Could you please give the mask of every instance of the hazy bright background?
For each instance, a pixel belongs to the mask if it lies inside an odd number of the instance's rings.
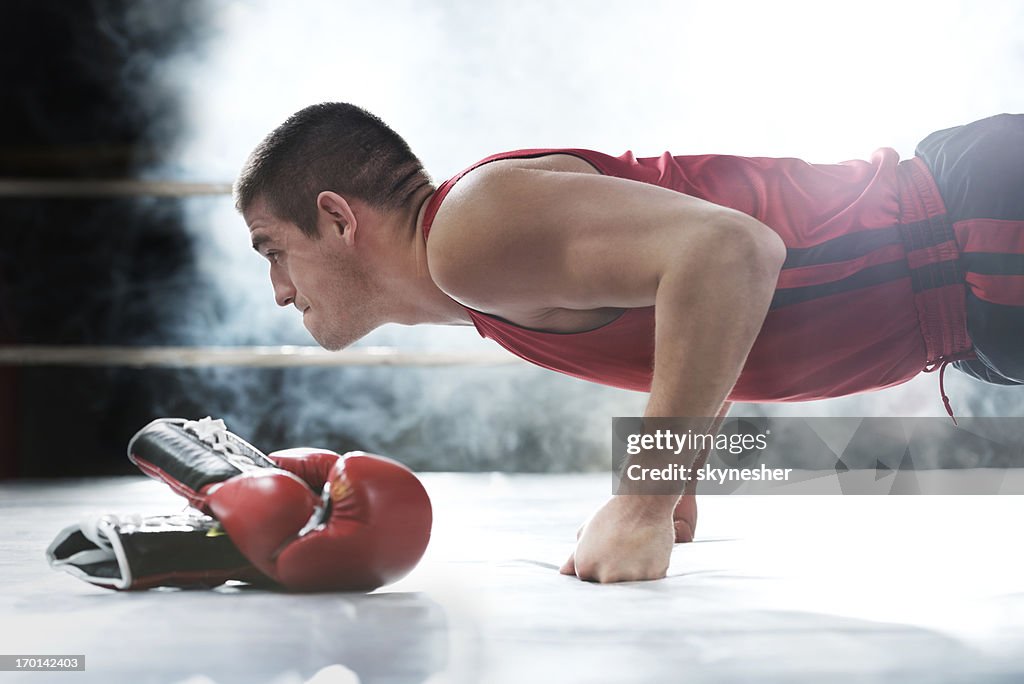
[[[993,1],[741,2],[719,2],[386,2],[223,3],[211,15],[215,36],[201,52],[160,66],[187,94],[190,129],[181,146],[177,172],[188,178],[231,178],[255,142],[293,111],[319,100],[345,100],[372,109],[405,136],[438,181],[488,154],[518,147],[589,147],[617,155],[629,148],[639,155],[717,153],[794,157],[825,163],[867,157],[876,147],[892,146],[906,157],[928,132],[1004,111],[1024,111],[1024,4]],[[193,227],[204,235],[215,233],[224,252],[211,255],[210,268],[232,267],[224,286],[236,288],[238,320],[251,327],[254,314],[270,326],[295,327],[294,311],[274,311],[262,264],[247,253],[242,226],[225,201],[208,214],[193,215]],[[935,376],[925,375],[901,391],[860,399],[788,407],[801,416],[833,411],[885,415],[942,415]],[[472,329],[385,329],[365,341],[425,348],[485,345]],[[608,403],[593,407],[601,412],[641,408],[636,395],[608,393]],[[965,393],[979,385],[950,371],[948,389],[963,411]],[[493,396],[491,392],[469,381],[464,391]],[[579,407],[567,406],[561,412],[589,411],[582,393]],[[1022,405],[1020,390],[998,393]],[[1005,407],[994,403],[984,408],[996,415]]]
[[[628,149],[639,155],[713,153],[797,157],[822,164],[867,157],[879,146],[893,147],[906,157],[927,133],[1004,111],[1024,111],[1024,4],[997,0],[865,0],[857,3],[716,1],[610,3],[586,2],[403,0],[391,2],[194,0],[186,17],[175,3],[94,1],[95,6],[126,6],[116,27],[98,26],[114,46],[161,29],[173,13],[187,37],[171,55],[126,49],[121,77],[136,89],[139,108],[156,123],[163,97],[181,110],[171,125],[153,125],[147,135],[162,154],[142,169],[147,176],[230,182],[253,146],[289,114],[311,103],[340,99],[367,107],[405,136],[437,181],[496,151],[524,147],[587,147],[618,155]],[[606,467],[610,416],[640,414],[645,396],[587,384],[533,367],[485,369],[299,369],[273,373],[232,369],[183,371],[166,380],[162,413],[209,407],[245,435],[273,425],[279,445],[312,442],[385,451],[423,468],[562,470]],[[227,198],[193,198],[180,203],[196,262],[173,288],[110,290],[106,310],[134,307],[160,313],[163,326],[135,339],[149,343],[228,344],[313,344],[294,310],[275,307],[264,263],[249,247],[245,227]],[[935,375],[923,375],[897,390],[812,404],[741,406],[735,412],[801,415],[944,415]],[[945,381],[955,409],[964,415],[1024,415],[1024,389],[984,386],[949,369]],[[425,350],[497,348],[468,328],[387,326],[362,342]]]

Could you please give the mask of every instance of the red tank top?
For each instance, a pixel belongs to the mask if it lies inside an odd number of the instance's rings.
[[[734,401],[800,401],[836,397],[883,388],[905,382],[923,370],[971,349],[965,323],[963,281],[956,266],[958,253],[941,199],[926,166],[916,158],[901,162],[893,149],[877,150],[870,161],[851,161],[833,165],[813,165],[793,158],[747,158],[722,155],[635,157],[630,151],[618,157],[583,149],[535,149],[491,155],[442,184],[428,202],[423,223],[424,240],[428,238],[432,221],[450,189],[467,172],[490,161],[567,153],[585,160],[603,174],[654,184],[742,211],[760,220],[778,233],[787,245],[787,256],[768,315],[729,398]],[[654,306],[625,310],[616,320],[593,330],[576,333],[554,333],[528,329],[474,309],[467,309],[478,332],[529,362],[582,379],[642,392],[651,389],[654,345]]]

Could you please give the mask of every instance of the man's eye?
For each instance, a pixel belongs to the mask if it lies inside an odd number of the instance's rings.
[[[269,261],[273,263],[278,263],[279,259],[280,252],[272,250],[268,250],[264,255]]]

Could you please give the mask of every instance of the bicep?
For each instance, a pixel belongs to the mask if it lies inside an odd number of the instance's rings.
[[[471,306],[539,306],[584,309],[603,307],[640,307],[654,304],[659,281],[670,270],[703,264],[728,242],[768,229],[750,217],[694,197],[641,182],[593,174],[552,172],[533,169],[482,167],[456,185],[439,212],[431,238],[431,262],[437,266],[439,286]]]

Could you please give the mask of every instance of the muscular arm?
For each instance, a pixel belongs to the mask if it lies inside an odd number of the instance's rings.
[[[785,248],[778,235],[750,216],[676,192],[633,181],[589,174],[484,166],[457,183],[438,214],[427,250],[431,273],[440,288],[463,304],[513,320],[540,317],[547,311],[655,306],[655,354],[651,395],[644,415],[651,417],[705,417],[704,432],[711,429],[715,418],[729,409],[726,401],[764,320],[785,255]],[[634,525],[626,536],[647,546],[629,551],[618,538],[601,545],[600,533],[585,531],[576,550],[576,573],[582,578],[610,581],[664,576],[668,557],[628,567],[606,557],[611,553],[639,558],[664,540],[645,541]],[[667,521],[671,548],[671,512],[677,497],[632,495],[612,498],[613,511],[601,510],[588,526],[607,530],[628,521]],[[596,544],[597,551],[583,560],[579,555]]]
[[[441,289],[463,304],[511,319],[542,316],[546,311],[655,306],[655,366],[647,416],[705,416],[716,417],[739,374],[768,309],[786,250],[780,238],[769,228],[745,214],[649,184],[598,175],[500,167],[492,163],[474,171],[454,187],[436,217],[427,252],[431,273]]]
[[[761,256],[762,248],[758,241],[737,239],[735,244],[725,246],[688,272],[679,267],[670,268],[660,280],[656,296],[655,321],[655,366],[650,396],[644,417],[672,417],[703,418],[705,422],[691,421],[693,432],[716,433],[731,404],[725,400],[736,382],[767,312],[785,253],[784,247],[776,260]],[[658,515],[673,508],[676,502],[664,496],[631,496],[628,502],[637,512]],[[691,460],[702,455],[694,453],[678,455],[677,460]]]

